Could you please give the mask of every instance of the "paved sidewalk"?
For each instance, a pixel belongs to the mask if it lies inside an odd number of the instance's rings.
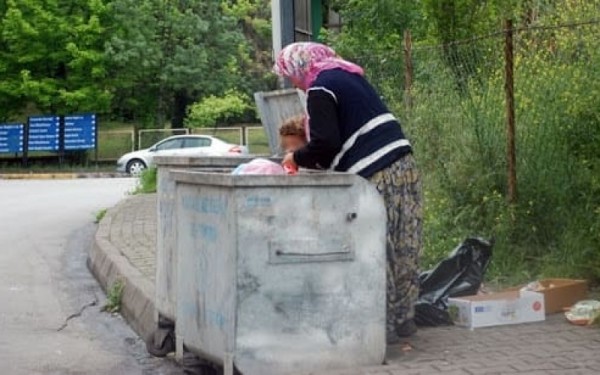
[[[117,208],[112,216],[109,239],[127,258],[135,268],[136,268],[153,283],[155,282],[156,265],[155,250],[157,234],[156,194],[145,194],[133,196],[122,202]]]
[[[389,365],[366,369],[348,370],[328,373],[329,375],[338,374],[391,375],[458,374],[476,375],[483,374],[600,374],[600,329],[574,326],[566,322],[562,314],[547,317],[546,322],[473,330],[451,327],[421,329],[415,337],[398,346],[389,349],[388,358]],[[154,248],[156,239],[156,195],[133,196],[110,211],[110,241],[144,277],[153,282],[155,266]]]

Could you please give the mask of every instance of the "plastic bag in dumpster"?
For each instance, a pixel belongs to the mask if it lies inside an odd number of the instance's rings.
[[[281,165],[266,159],[258,158],[250,161],[250,162],[239,165],[231,174],[238,175],[281,175],[286,174],[285,170]]]
[[[419,298],[415,307],[415,324],[422,326],[452,325],[452,320],[447,310],[447,301],[449,297],[458,297],[477,294],[491,259],[493,242],[477,238],[468,238],[454,249],[451,254],[432,269],[424,272],[419,276],[420,286]]]

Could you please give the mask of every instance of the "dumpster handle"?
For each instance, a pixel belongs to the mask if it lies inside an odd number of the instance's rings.
[[[322,257],[327,256],[344,255],[352,253],[349,251],[326,252],[322,253],[313,253],[315,254],[307,253],[291,252],[287,252],[280,250],[276,250],[275,254],[278,256],[292,256],[313,257]]]
[[[347,243],[342,239],[333,239],[329,238],[325,240],[309,239],[288,239],[284,241],[270,241],[269,246],[269,263],[274,264],[304,263],[309,262],[324,262],[353,261],[355,256],[354,250],[351,244]]]

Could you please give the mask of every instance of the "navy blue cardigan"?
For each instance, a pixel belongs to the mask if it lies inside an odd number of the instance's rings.
[[[405,137],[398,121],[389,111],[372,86],[362,76],[339,69],[334,69],[321,72],[307,91],[307,109],[310,120],[310,142],[303,148],[294,152],[294,159],[299,166],[316,169],[330,169],[355,173],[367,178],[390,165],[403,156],[411,152],[411,145]]]

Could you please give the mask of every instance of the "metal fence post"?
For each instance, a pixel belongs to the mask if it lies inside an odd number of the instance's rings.
[[[504,20],[505,42],[505,86],[506,108],[507,134],[507,150],[508,172],[508,202],[512,204],[516,203],[517,199],[516,153],[515,144],[515,114],[514,91],[514,44],[513,33],[514,33],[512,20]]]
[[[242,145],[249,147],[248,142],[249,144],[249,126],[246,125],[242,127],[243,135],[243,140]]]
[[[411,92],[413,80],[412,48],[412,42],[411,33],[409,29],[404,31],[404,52],[405,74],[405,86],[404,91],[405,95],[404,99],[407,112],[412,108],[412,99]]]

